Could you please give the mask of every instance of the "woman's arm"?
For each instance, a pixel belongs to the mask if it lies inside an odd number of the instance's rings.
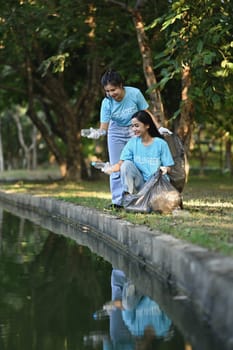
[[[104,130],[107,131],[108,129],[109,123],[100,123],[100,130]]]
[[[119,162],[113,165],[112,164],[113,172],[117,172],[120,171],[120,168],[122,164],[124,161],[120,160]]]
[[[107,165],[109,166],[104,167],[102,171],[107,174],[110,175],[114,172],[119,172],[120,170],[120,168],[122,164],[125,161],[120,160],[119,162],[112,165]]]

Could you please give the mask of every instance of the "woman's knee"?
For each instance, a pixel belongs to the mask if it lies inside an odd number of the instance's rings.
[[[135,168],[135,166],[133,162],[129,160],[125,160],[122,164],[121,167],[120,172],[121,170],[121,174],[125,174],[130,171],[131,171],[132,168]]]

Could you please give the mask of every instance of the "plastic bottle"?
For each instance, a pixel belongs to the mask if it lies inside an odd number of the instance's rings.
[[[115,306],[115,305],[114,301],[110,301],[105,304],[104,304],[102,309],[98,310],[93,314],[93,318],[97,320],[98,318],[98,320],[103,319],[109,316],[111,312],[111,311],[116,309]]]
[[[81,129],[81,136],[90,138],[95,139],[97,139],[102,136],[105,136],[107,132],[105,131],[107,130],[101,129],[95,129],[91,127],[88,129]]]
[[[95,167],[97,169],[102,169],[106,166],[107,162],[100,162],[96,161],[98,162],[93,161],[92,163],[91,161],[91,165]]]
[[[91,128],[87,129],[81,129],[81,136],[86,137],[88,137],[91,133],[93,129]]]
[[[99,309],[101,310],[97,310],[93,315],[93,318],[96,320],[101,320],[106,318],[110,315],[109,314],[108,310],[103,309]]]

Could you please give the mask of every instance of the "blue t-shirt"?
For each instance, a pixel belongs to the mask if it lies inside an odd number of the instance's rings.
[[[166,314],[162,311],[157,303],[148,297],[144,296],[139,303],[135,309],[129,310],[122,310],[122,316],[124,321],[132,335],[137,336],[143,336],[147,327],[153,327],[156,337],[163,337],[167,335],[171,326],[172,322],[171,321]]]
[[[133,162],[137,168],[141,171],[144,181],[146,181],[158,170],[160,166],[170,166],[175,165],[168,145],[166,141],[162,139],[157,137],[153,139],[153,142],[149,145],[145,146],[142,142],[141,137],[134,137],[128,141],[123,150],[120,157],[120,160],[129,160]]]
[[[133,114],[140,110],[146,110],[149,106],[142,93],[138,88],[125,86],[125,93],[124,98],[120,101],[116,101],[110,97],[105,97],[102,102],[101,106],[100,115],[100,119],[101,123],[107,123],[111,120],[115,121],[120,126],[131,126],[131,119]]]

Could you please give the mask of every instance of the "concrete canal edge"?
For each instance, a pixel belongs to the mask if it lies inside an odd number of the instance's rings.
[[[161,276],[164,280],[168,280],[191,299],[205,314],[214,330],[221,334],[228,335],[228,344],[233,345],[233,335],[232,331],[233,317],[233,259],[219,255],[202,248],[177,239],[171,236],[155,230],[151,230],[145,226],[132,224],[117,217],[97,210],[58,200],[54,198],[33,196],[25,194],[14,194],[0,191],[0,201],[24,209],[34,212],[42,216],[55,217],[66,223],[73,224],[78,224],[89,226],[98,232],[102,239],[140,261]]]

